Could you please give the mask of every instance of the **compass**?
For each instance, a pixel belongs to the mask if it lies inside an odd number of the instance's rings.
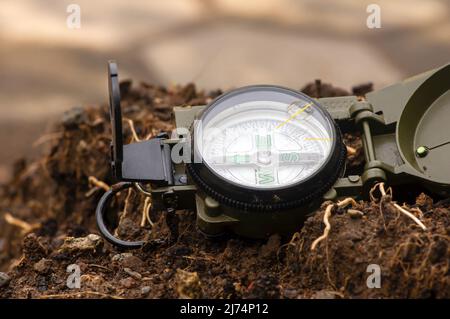
[[[450,65],[435,69],[366,95],[365,99],[353,96],[314,99],[298,91],[271,85],[259,85],[240,88],[225,93],[206,105],[174,107],[176,130],[171,134],[163,132],[149,140],[123,145],[119,82],[116,62],[108,63],[112,133],[111,154],[112,173],[119,182],[103,195],[97,206],[96,217],[100,233],[114,245],[129,248],[140,248],[144,241],[128,242],[115,237],[110,232],[104,218],[112,197],[122,190],[132,187],[151,199],[154,205],[172,216],[177,209],[195,210],[197,229],[209,238],[229,233],[252,238],[265,238],[275,233],[287,235],[299,230],[306,218],[315,212],[324,200],[336,200],[350,196],[357,199],[367,198],[373,185],[381,181],[391,185],[415,185],[427,188],[431,193],[444,198],[450,197],[450,91]],[[358,171],[350,173],[345,170],[346,149],[340,133],[344,131],[361,134],[366,165]]]
[[[211,197],[221,203],[248,210],[265,211],[281,210],[296,207],[313,197],[319,197],[329,190],[343,170],[344,164],[345,147],[342,142],[340,131],[328,112],[316,101],[301,93],[277,86],[251,86],[235,90],[223,95],[208,105],[198,118],[193,128],[194,150],[193,155],[194,163],[187,164],[187,170],[195,184]]]

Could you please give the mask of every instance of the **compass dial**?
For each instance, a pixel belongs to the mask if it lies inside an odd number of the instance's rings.
[[[270,101],[249,101],[226,109],[211,120],[203,129],[202,157],[208,166],[218,175],[237,184],[261,188],[271,188],[284,187],[301,181],[309,177],[320,167],[330,154],[332,139],[329,125],[318,120],[313,114],[317,113],[310,101],[296,100],[289,103]]]

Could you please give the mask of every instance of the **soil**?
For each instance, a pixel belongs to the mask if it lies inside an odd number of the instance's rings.
[[[111,210],[121,211],[115,234],[124,239],[144,239],[148,242],[141,250],[125,251],[113,247],[97,235],[94,212],[98,200],[104,191],[102,184],[93,182],[92,176],[108,185],[113,185],[109,162],[110,127],[107,105],[75,108],[64,115],[51,134],[41,137],[48,148],[46,155],[30,164],[24,159],[15,162],[13,179],[0,189],[0,271],[0,297],[5,298],[404,298],[450,298],[450,279],[449,272],[450,200],[433,198],[415,189],[407,191],[409,200],[404,207],[419,218],[428,228],[424,231],[416,223],[393,206],[396,194],[406,192],[396,189],[382,200],[360,201],[353,209],[333,207],[329,236],[312,251],[311,244],[325,231],[323,221],[326,203],[306,221],[304,226],[290,238],[274,235],[266,240],[250,240],[231,236],[214,240],[207,239],[196,230],[194,211],[177,211],[179,235],[175,242],[167,240],[171,235],[164,213],[152,209],[150,215],[153,225],[140,225],[145,198],[134,191],[122,192],[113,201]],[[123,115],[133,121],[138,136],[144,138],[173,128],[172,106],[204,104],[222,92],[201,92],[192,84],[167,88],[141,83],[135,87],[130,81],[121,83]],[[356,172],[365,164],[359,135],[345,132],[345,143],[356,151],[348,156],[347,168]],[[351,93],[316,80],[301,90],[314,97],[347,95]],[[381,273],[381,288],[367,288],[372,273],[370,264],[379,265]],[[79,267],[81,278],[80,289],[68,288],[73,263]],[[354,88],[353,93],[362,96],[373,88],[369,83]],[[123,124],[126,141],[131,143],[132,133],[129,125]]]

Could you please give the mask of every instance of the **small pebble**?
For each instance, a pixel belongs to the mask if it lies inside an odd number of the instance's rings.
[[[48,259],[44,258],[41,259],[41,260],[34,264],[33,268],[36,272],[41,273],[45,273],[49,271],[50,270],[52,261]]]
[[[152,287],[146,286],[145,286],[141,288],[141,293],[142,295],[146,295],[150,292],[151,288]]]
[[[66,237],[62,246],[60,247],[59,252],[63,253],[64,252],[69,253],[78,252],[91,251],[95,252],[100,250],[103,246],[103,241],[101,237],[95,234],[89,234],[88,236],[75,238],[73,237]]]
[[[190,272],[180,269],[176,269],[176,289],[178,294],[180,298],[185,299],[195,299],[202,298],[203,294],[201,283],[197,272]]]
[[[352,209],[348,209],[347,212],[350,216],[353,219],[357,219],[362,217],[365,215],[360,211]]]

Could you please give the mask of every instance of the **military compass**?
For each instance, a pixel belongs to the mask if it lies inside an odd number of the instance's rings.
[[[274,233],[289,234],[299,229],[307,216],[313,213],[325,199],[336,200],[345,196],[366,197],[370,188],[380,180],[392,185],[413,184],[424,185],[432,192],[445,197],[450,196],[450,130],[446,129],[450,121],[450,64],[369,94],[363,99],[353,96],[314,99],[298,91],[271,85],[259,85],[240,88],[225,93],[207,105],[174,107],[176,130],[171,134],[163,133],[147,141],[123,145],[119,82],[116,62],[108,62],[112,130],[111,161],[114,175],[119,182],[103,195],[97,207],[96,216],[100,231],[105,238],[115,245],[131,248],[141,247],[145,242],[129,242],[113,237],[103,220],[112,195],[126,188],[135,187],[170,213],[178,209],[191,209],[197,211],[197,224],[199,231],[211,237],[228,232],[251,238],[264,238]],[[345,170],[346,149],[340,131],[344,129],[361,133],[366,164],[361,175],[348,175]]]

